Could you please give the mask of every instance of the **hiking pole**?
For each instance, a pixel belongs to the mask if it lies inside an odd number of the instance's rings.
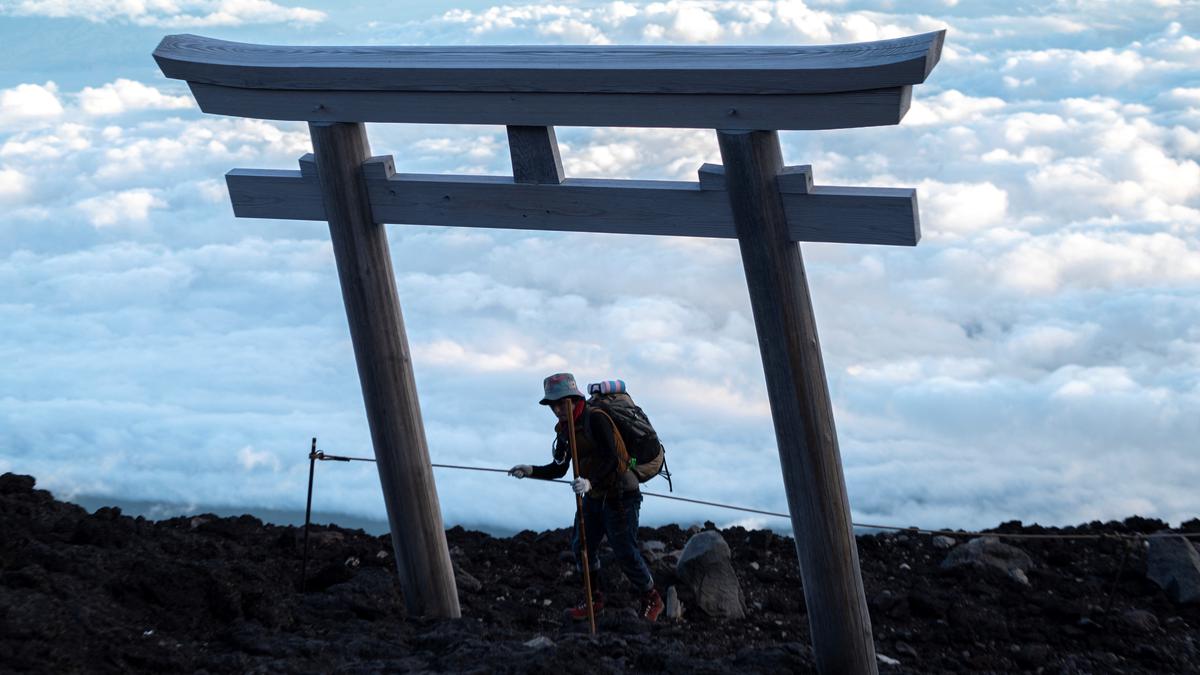
[[[306,577],[306,571],[308,556],[308,539],[311,514],[311,510],[315,463],[318,456],[316,445],[317,440],[314,436],[312,440],[312,444],[309,457],[310,461],[310,469],[308,481],[308,487],[305,522],[303,540],[303,547],[302,568],[300,584],[300,592],[305,593]]]
[[[597,634],[591,587],[590,572],[590,560],[588,555],[583,507],[583,494],[576,493],[578,529],[583,560],[582,566],[585,589],[585,595],[592,635]],[[566,426],[568,430],[568,441],[572,456],[573,477],[577,480],[580,476],[579,464],[574,423],[574,412],[575,402],[568,397]]]

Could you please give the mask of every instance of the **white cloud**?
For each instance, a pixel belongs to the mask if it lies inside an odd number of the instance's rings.
[[[976,183],[943,183],[935,181],[923,181],[918,188],[922,213],[923,231],[927,230],[934,235],[953,235],[974,232],[988,227],[1005,223],[1008,206],[1008,195],[1006,191],[988,182]]]
[[[522,36],[533,33],[562,42],[585,42],[590,44],[667,43],[689,43],[693,44],[762,42],[795,44],[870,41],[941,29],[943,24],[929,17],[889,15],[863,11],[834,12],[814,9],[796,0],[745,2],[741,0],[669,0],[649,3],[614,2],[591,6],[547,5],[526,4],[495,6],[481,10],[453,9],[423,27],[433,41],[462,42],[464,28],[473,39],[495,42],[520,41]]]
[[[1200,248],[1197,244],[1166,233],[1142,234],[1117,233],[1109,234],[1068,233],[1049,235],[1026,241],[999,257],[995,263],[995,270],[1003,282],[1023,291],[1036,294],[1055,292],[1065,287],[1104,288],[1120,289],[1141,286],[1192,284],[1200,281]]]
[[[563,358],[555,354],[547,354],[537,355],[518,345],[489,345],[488,351],[479,351],[468,348],[452,340],[440,340],[429,344],[414,344],[413,349],[414,356],[434,366],[453,367],[467,371],[495,372],[500,371],[518,371],[535,372],[560,370],[567,365]]]
[[[242,447],[238,452],[238,461],[244,470],[248,471],[253,471],[259,467],[264,467],[277,474],[282,468],[282,464],[279,458],[270,452],[257,450],[252,446],[247,445]]]
[[[58,88],[54,82],[47,82],[43,85],[27,83],[0,90],[0,128],[11,128],[44,124],[52,122],[63,113],[63,107],[57,95]]]
[[[14,204],[19,203],[29,190],[29,179],[18,170],[0,166],[0,204]]]
[[[85,213],[91,224],[97,228],[131,226],[139,225],[148,222],[151,209],[164,209],[169,205],[156,192],[145,189],[131,189],[118,192],[94,196],[79,201],[76,206]]]
[[[232,26],[279,23],[312,24],[324,21],[327,17],[326,12],[300,7],[288,7],[266,0],[92,0],[86,3],[79,3],[72,0],[0,0],[0,11],[17,16],[37,16],[55,18],[78,18],[94,22],[127,21],[136,25],[170,28]]]
[[[190,97],[165,95],[157,89],[139,82],[122,78],[97,88],[85,87],[79,94],[79,104],[84,113],[91,115],[115,115],[134,110],[159,109],[183,109],[190,108],[194,105]]]
[[[971,97],[952,89],[930,97],[924,97],[914,100],[908,113],[903,120],[905,125],[923,125],[957,123],[976,119],[985,114],[998,114],[1003,108],[1005,104],[1002,99],[995,97]]]

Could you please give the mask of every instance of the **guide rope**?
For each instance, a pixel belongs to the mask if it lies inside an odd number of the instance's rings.
[[[1051,539],[1084,540],[1114,539],[1123,540],[1137,540],[1166,537],[1199,538],[1200,533],[1160,533],[1144,534],[1140,533],[1128,534],[1121,533],[1083,534],[1014,533],[931,529],[862,523],[852,523],[853,527],[878,530],[893,531],[904,534],[939,535],[953,537],[992,537],[1014,539]],[[788,514],[652,492],[643,490],[642,495],[750,513],[790,519]],[[441,468],[500,473],[508,474],[508,470],[482,467],[432,463],[433,468]],[[319,451],[315,453],[315,459],[327,461],[356,461],[377,462],[372,458],[355,457],[332,455]],[[547,482],[571,484],[571,481],[560,479],[543,479]]]

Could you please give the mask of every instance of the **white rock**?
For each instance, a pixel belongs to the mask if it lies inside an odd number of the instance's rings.
[[[678,598],[678,594],[674,585],[668,587],[665,602],[665,614],[668,618],[677,620],[681,618],[683,611],[682,605]]]
[[[879,662],[885,665],[900,665],[901,662],[899,660],[877,652],[876,655]]]
[[[544,649],[554,647],[554,642],[545,636],[540,635],[522,644],[528,647],[536,649]]]

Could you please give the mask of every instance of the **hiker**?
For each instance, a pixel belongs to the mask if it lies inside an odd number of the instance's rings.
[[[587,545],[593,592],[594,611],[603,609],[604,597],[599,587],[599,550],[601,542],[606,536],[624,575],[641,594],[640,616],[653,623],[663,610],[663,602],[639,547],[637,536],[640,506],[642,499],[638,481],[631,471],[620,471],[617,452],[617,431],[607,415],[587,403],[577,388],[574,376],[568,372],[548,376],[544,381],[544,397],[539,403],[549,406],[558,419],[551,463],[539,466],[520,464],[513,467],[508,473],[518,478],[556,479],[565,476],[572,457],[565,420],[572,419],[575,427],[580,476],[571,483],[574,492],[582,496],[582,524]],[[573,620],[585,620],[589,617],[586,599],[567,613]],[[572,545],[577,564],[581,564],[581,541],[577,519]]]

